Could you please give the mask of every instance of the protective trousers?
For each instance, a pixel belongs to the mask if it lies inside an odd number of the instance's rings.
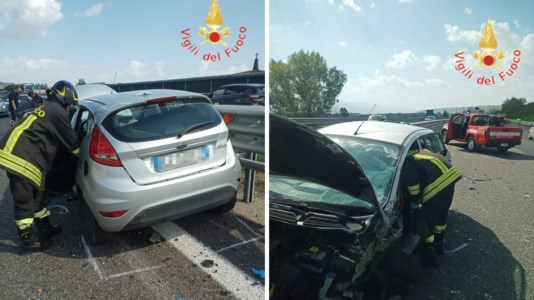
[[[14,201],[14,209],[15,221],[20,230],[30,226],[33,222],[35,217],[40,219],[48,217],[51,214],[47,208],[49,201],[46,192],[40,191],[27,181],[17,176],[10,173],[7,173],[9,180],[9,185]]]
[[[420,232],[421,236],[429,243],[433,243],[434,239],[434,234],[443,234],[447,225],[448,213],[453,200],[454,190],[454,183],[445,188],[432,198],[423,204],[420,213],[425,221],[422,230],[427,232]],[[419,229],[422,225],[418,224]]]

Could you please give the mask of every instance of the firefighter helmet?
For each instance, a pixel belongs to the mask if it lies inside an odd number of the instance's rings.
[[[67,81],[62,80],[57,82],[53,85],[51,89],[47,90],[47,93],[49,100],[58,102],[64,108],[72,104],[76,104],[78,101],[78,96],[76,91],[74,87],[71,83]]]

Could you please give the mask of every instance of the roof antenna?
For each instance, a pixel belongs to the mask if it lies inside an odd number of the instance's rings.
[[[357,135],[358,132],[361,127],[366,120],[363,120],[355,132],[354,135]],[[371,113],[374,109],[376,106],[376,104],[374,104],[374,105],[371,109],[368,114],[368,118],[369,117]]]

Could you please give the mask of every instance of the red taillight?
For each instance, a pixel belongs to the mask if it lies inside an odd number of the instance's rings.
[[[254,94],[247,94],[247,96],[248,96],[250,100],[257,101],[259,98],[259,96]]]
[[[111,144],[99,128],[99,127],[95,125],[92,132],[91,139],[89,147],[89,156],[96,162],[104,165],[117,167],[121,167],[122,165],[117,153]]]
[[[123,216],[128,210],[123,210],[119,211],[115,211],[109,212],[99,211],[100,215],[104,217],[111,218],[118,218]]]

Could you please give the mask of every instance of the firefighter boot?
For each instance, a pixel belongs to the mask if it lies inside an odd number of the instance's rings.
[[[421,254],[420,261],[422,266],[424,267],[437,268],[438,264],[438,257],[436,253],[436,251],[433,244],[427,243],[424,248]]]
[[[444,255],[445,251],[444,250],[444,234],[443,232],[441,233],[436,233],[434,243],[435,241],[435,250],[437,254],[437,255],[441,256]]]
[[[53,236],[57,235],[62,232],[62,227],[58,225],[53,225],[51,224],[48,216],[47,217],[34,219],[35,222],[37,226],[39,232],[39,236],[41,240],[48,240]]]
[[[21,240],[21,254],[23,255],[29,252],[37,251],[41,251],[49,248],[51,244],[50,240],[46,240],[40,241],[38,234],[38,231],[34,224],[31,225],[23,229],[18,228],[18,233]]]

